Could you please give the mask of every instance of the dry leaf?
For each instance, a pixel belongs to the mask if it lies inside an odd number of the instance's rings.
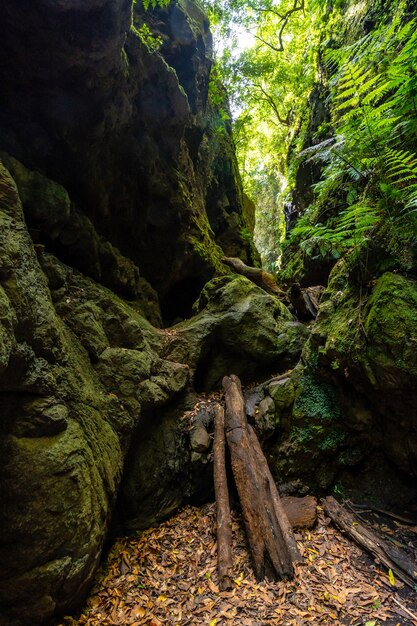
[[[254,578],[241,522],[238,516],[233,514],[233,549],[235,586],[231,591],[218,592],[215,504],[198,509],[187,507],[158,527],[137,535],[119,539],[110,552],[101,578],[97,579],[95,589],[80,619],[71,621],[71,626],[167,626],[171,625],[208,626],[212,624],[218,626],[275,626],[281,623],[290,626],[329,624],[364,624],[369,621],[379,625],[400,611],[393,601],[392,594],[386,590],[387,574],[356,560],[361,551],[330,525],[326,517],[320,515],[317,530],[297,532],[297,542],[305,562],[295,568],[296,573],[294,581],[271,582],[266,580],[259,583]]]

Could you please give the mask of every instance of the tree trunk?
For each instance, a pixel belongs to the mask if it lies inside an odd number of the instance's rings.
[[[274,480],[269,469],[268,465],[254,430],[252,426],[248,425],[249,439],[253,448],[259,470],[262,475],[269,494],[274,507],[274,512],[284,540],[290,554],[292,562],[301,562],[302,558],[297,547],[292,528],[285,511]]]
[[[213,445],[214,457],[214,484],[217,514],[217,536],[218,558],[218,571],[219,587],[221,591],[231,589],[233,585],[232,580],[232,554],[231,550],[232,538],[232,530],[225,460],[225,442],[224,411],[221,405],[217,403],[214,406],[214,441]]]
[[[371,554],[380,561],[383,565],[389,569],[402,581],[414,589],[417,582],[417,564],[410,560],[406,554],[394,546],[383,540],[374,533],[357,521],[354,516],[341,506],[333,497],[330,496],[322,500],[322,505],[326,513],[338,527],[365,550]]]
[[[225,421],[227,441],[231,452],[231,463],[240,501],[256,577],[260,581],[266,576],[271,579],[292,578],[294,574],[293,563],[299,556],[294,552],[295,541],[290,530],[288,520],[284,520],[285,514],[280,508],[278,492],[271,485],[269,469],[262,453],[254,444],[254,433],[248,428],[240,382],[238,378],[233,376],[222,379],[226,395],[226,417]],[[290,546],[286,543],[290,537]]]

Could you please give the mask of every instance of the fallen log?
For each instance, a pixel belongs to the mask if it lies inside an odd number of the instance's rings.
[[[216,502],[217,524],[218,571],[219,587],[222,592],[233,587],[232,576],[232,553],[231,549],[232,539],[232,530],[225,460],[225,442],[224,411],[221,405],[217,403],[214,406],[214,441],[213,445],[214,461],[214,486]]]
[[[289,552],[292,562],[301,562],[302,558],[297,547],[292,528],[285,511],[274,480],[254,430],[251,425],[248,425],[249,438],[254,452],[258,468],[267,489],[268,495],[272,501],[276,518],[280,528],[284,542]]]
[[[293,561],[299,559],[294,551],[295,541],[288,520],[284,523],[285,513],[280,509],[278,492],[272,488],[266,459],[254,444],[254,434],[248,427],[240,381],[235,375],[222,379],[226,397],[226,407],[225,426],[227,440],[231,455],[231,464],[240,501],[256,577],[259,581],[266,577],[273,579],[292,578],[294,574]],[[287,541],[293,536],[289,546]]]
[[[221,261],[233,269],[239,274],[244,276],[268,293],[282,299],[286,299],[286,294],[279,288],[273,275],[260,268],[257,268],[246,265],[240,258],[234,257],[223,257]]]
[[[417,582],[417,564],[412,561],[404,552],[380,538],[373,532],[357,521],[354,515],[350,513],[333,498],[330,496],[322,500],[322,505],[326,514],[331,518],[334,523],[361,547],[382,563],[387,569],[391,569],[395,576],[414,589]]]

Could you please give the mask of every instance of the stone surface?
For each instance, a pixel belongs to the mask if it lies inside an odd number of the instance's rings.
[[[234,373],[246,381],[260,378],[274,370],[284,370],[294,365],[298,360],[309,331],[302,325],[293,321],[290,312],[278,299],[270,295],[242,276],[226,276],[212,280],[206,285],[195,307],[196,315],[192,319],[177,325],[167,355],[174,360],[189,363],[195,387],[199,390],[209,390],[220,386],[223,376]]]
[[[209,434],[203,424],[198,424],[194,426],[190,432],[190,442],[192,450],[199,453],[203,453],[208,451],[211,445],[211,440]]]
[[[21,206],[14,183],[5,168],[0,165],[0,194],[1,248],[0,269],[2,314],[1,319],[1,380],[2,429],[0,439],[2,460],[1,476],[2,506],[0,559],[2,564],[0,604],[3,623],[16,625],[45,623],[56,611],[62,611],[85,592],[99,560],[118,483],[121,475],[123,455],[119,439],[109,422],[111,407],[104,389],[94,375],[84,354],[72,341],[70,332],[55,313],[45,278],[37,261],[34,248],[25,226]]]
[[[393,506],[395,490],[402,502],[410,502],[416,496],[412,481],[417,464],[416,449],[416,353],[413,346],[417,336],[417,285],[416,280],[388,271],[362,289],[354,281],[358,267],[341,262],[334,269],[309,340],[305,345],[300,363],[289,374],[273,379],[251,391],[248,397],[251,416],[265,442],[272,470],[278,482],[294,485],[289,489],[302,494],[310,491],[325,492],[334,487],[336,494],[368,499],[382,506]],[[355,482],[359,470],[363,479],[363,489]],[[379,487],[385,479],[388,483],[385,491]]]
[[[343,273],[337,267],[325,296],[325,305],[319,317],[318,329],[312,340],[317,344],[320,362],[324,367],[330,364],[339,382],[355,390],[360,397],[365,399],[368,411],[353,406],[350,419],[363,429],[368,429],[374,445],[381,448],[402,470],[414,475],[417,464],[417,450],[415,446],[417,427],[417,399],[416,390],[417,364],[415,345],[417,338],[417,284],[415,280],[388,271],[381,275],[359,304],[359,293],[347,283]]]
[[[169,8],[145,12],[140,2],[134,3],[134,19],[132,24],[132,0],[92,0],[54,3],[37,0],[26,6],[7,0],[0,6],[0,34],[4,48],[4,60],[0,72],[0,148],[25,165],[15,173],[30,226],[40,242],[66,263],[77,263],[80,270],[132,300],[138,287],[137,268],[159,294],[166,323],[187,316],[204,283],[216,273],[225,273],[220,261],[223,253],[238,255],[250,263],[255,255],[243,208],[243,195],[231,138],[230,123],[222,117],[219,105],[210,101],[209,84],[212,61],[212,44],[206,16],[194,2],[186,0],[171,3]],[[145,22],[162,44],[159,50],[152,47],[153,43],[139,32]]]
[[[8,171],[0,165],[0,385],[2,416],[0,447],[3,458],[0,483],[2,492],[0,560],[2,564],[0,601],[2,625],[48,624],[55,616],[75,607],[82,601],[97,567],[114,510],[126,454],[134,436],[140,442],[155,422],[153,415],[186,390],[189,379],[189,366],[162,358],[166,335],[154,327],[126,301],[40,249],[36,250],[26,227],[16,186]],[[154,500],[155,512],[165,511],[171,483],[178,476],[162,466],[158,485],[162,498]],[[177,452],[185,468],[189,458],[189,437],[185,432]],[[138,493],[136,501],[144,502],[147,493]],[[178,490],[176,504],[183,500],[184,494]],[[160,438],[168,440],[169,427]]]

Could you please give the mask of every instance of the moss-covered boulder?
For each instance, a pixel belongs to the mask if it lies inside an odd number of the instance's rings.
[[[122,470],[123,453],[119,438],[110,423],[113,410],[105,389],[96,378],[82,349],[73,340],[71,333],[56,314],[47,285],[25,225],[21,206],[14,183],[7,171],[0,164],[0,195],[1,367],[0,387],[2,399],[0,446],[2,459],[1,470],[1,585],[0,600],[2,623],[12,625],[46,623],[55,612],[63,610],[85,592],[99,560]]]
[[[347,389],[353,389],[358,399],[347,412],[349,422],[367,432],[372,445],[381,448],[400,468],[408,473],[415,474],[417,463],[416,437],[417,433],[417,353],[415,349],[417,338],[417,281],[396,273],[386,272],[360,292],[348,282],[342,263],[333,273],[331,282],[322,302],[315,331],[312,338],[312,345],[316,346],[319,363],[322,367],[330,367],[336,381]]]
[[[191,437],[187,431],[188,423],[181,419],[185,411],[192,409],[196,398],[193,390],[210,390],[221,385],[222,377],[233,372],[250,381],[276,370],[285,370],[297,361],[308,335],[304,326],[293,321],[290,313],[281,302],[241,276],[226,276],[212,280],[207,284],[195,306],[196,316],[167,331],[163,349],[164,367],[175,367],[179,382],[184,373],[179,364],[187,363],[189,370],[190,393],[183,394],[175,405],[167,405],[165,409],[155,411],[155,400],[144,412],[143,428],[136,431],[126,463],[125,476],[120,491],[118,509],[118,524],[131,529],[149,526],[166,516],[187,498],[207,499],[212,494],[212,471],[207,448],[208,435],[206,430],[208,414],[203,411],[200,422],[196,415]],[[275,430],[275,424],[269,423],[264,429]],[[143,389],[140,385],[141,400],[143,404]]]
[[[214,279],[207,284],[195,306],[196,315],[191,319],[176,326],[174,330],[168,353],[173,360],[188,363],[192,372],[195,387],[199,390],[209,390],[219,386],[224,375],[234,373],[247,382],[269,374],[274,370],[283,371],[291,367],[297,362],[304,344],[308,336],[308,330],[301,324],[294,321],[290,312],[278,299],[270,295],[242,276],[226,276]]]
[[[311,334],[304,346],[300,361],[292,371],[273,378],[246,393],[247,411],[264,443],[271,468],[278,483],[290,492],[328,492],[331,488],[359,499],[366,498],[380,505],[393,506],[396,501],[410,503],[417,493],[411,479],[416,473],[417,358],[415,348],[417,333],[417,281],[397,273],[385,272],[377,279],[364,283],[354,254],[348,261],[340,261],[332,272],[329,285],[322,298],[317,319],[311,327]]]
[[[271,470],[277,482],[289,493],[325,492],[332,487],[337,476],[345,469],[356,465],[363,457],[358,447],[357,438],[350,433],[343,419],[343,395],[339,387],[315,367],[300,363],[291,371],[273,378],[246,393],[246,402],[247,412],[264,444]],[[355,455],[350,451],[356,449]]]

